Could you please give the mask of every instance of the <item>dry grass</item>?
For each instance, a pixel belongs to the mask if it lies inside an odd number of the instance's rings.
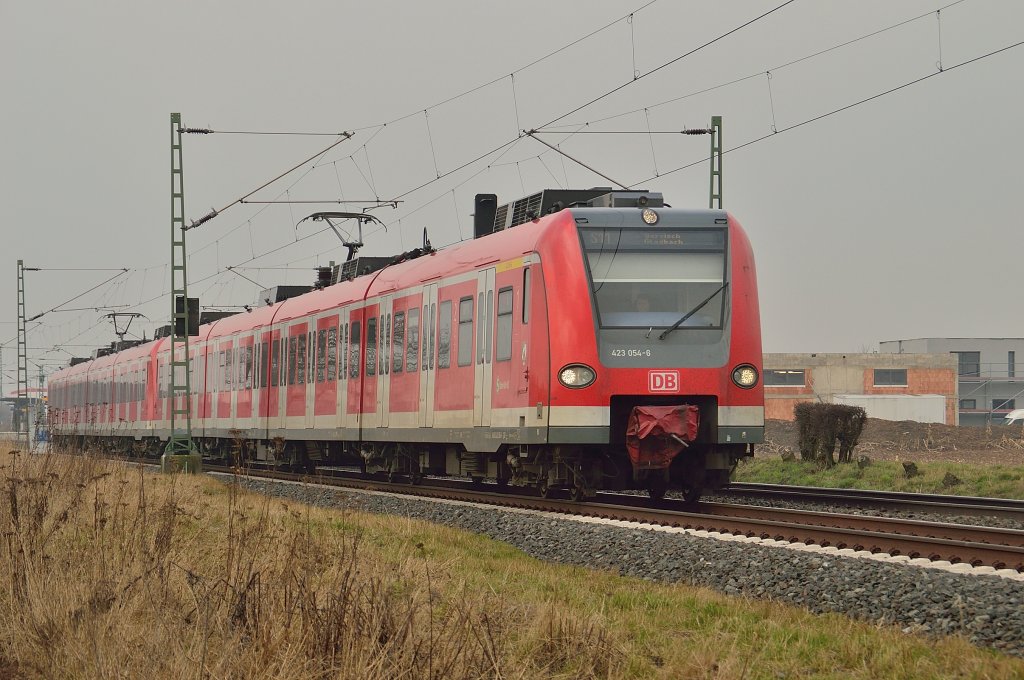
[[[7,454],[0,464],[3,498],[0,502],[0,677],[419,678],[816,677],[1021,677],[1024,663],[975,648],[961,640],[930,641],[858,623],[839,616],[816,617],[794,608],[728,598],[699,589],[643,583],[603,572],[540,563],[505,545],[470,534],[404,519],[316,509],[255,495],[204,477],[164,476],[86,457]]]

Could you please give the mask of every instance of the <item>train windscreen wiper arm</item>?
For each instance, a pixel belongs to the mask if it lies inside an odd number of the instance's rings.
[[[659,340],[664,340],[668,335],[679,327],[687,320],[701,309],[728,286],[728,281],[712,293],[706,298],[683,316],[673,325],[661,333],[658,337]]]

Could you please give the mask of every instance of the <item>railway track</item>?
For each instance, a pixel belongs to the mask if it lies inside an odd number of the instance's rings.
[[[311,475],[258,469],[236,470],[227,467],[206,465],[207,471],[286,481],[306,482],[430,498],[441,499],[671,527],[843,549],[965,564],[1024,572],[1024,531],[905,519],[842,514],[719,503],[704,503],[693,509],[679,502],[663,501],[653,508],[645,497],[616,494],[600,494],[590,501],[582,502],[500,491],[493,485],[474,485],[447,480],[427,480],[430,484],[414,485],[406,481],[386,481],[333,471]]]
[[[949,515],[1001,517],[1024,522],[1024,500],[881,491],[748,483],[733,483],[721,492],[732,496],[849,505],[855,507],[867,507],[905,512],[925,512]]]

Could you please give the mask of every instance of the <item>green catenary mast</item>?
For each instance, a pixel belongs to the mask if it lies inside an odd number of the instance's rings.
[[[170,436],[162,458],[162,470],[198,472],[201,465],[201,458],[192,437],[191,424],[191,378],[189,348],[190,312],[187,295],[187,267],[185,238],[181,127],[181,113],[172,113],[170,117],[171,131],[171,322],[169,365]]]
[[[27,336],[26,326],[24,266],[23,260],[18,259],[17,264],[17,387],[15,405],[16,410],[20,409],[19,433],[18,440],[22,441],[23,432],[24,450],[26,454],[30,449],[28,411],[28,381]]]
[[[709,205],[711,209],[722,209],[722,178],[722,116],[713,116],[711,120],[710,194]]]

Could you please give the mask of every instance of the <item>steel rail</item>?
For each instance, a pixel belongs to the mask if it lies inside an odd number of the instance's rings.
[[[872,507],[896,510],[927,511],[942,514],[952,514],[1001,517],[1024,521],[1024,500],[979,497],[852,489],[843,489],[750,483],[732,483],[720,493],[741,496],[798,500],[820,503],[825,502],[845,503],[863,507]]]
[[[492,491],[455,485],[441,487],[327,474],[305,474],[256,469],[237,469],[207,465],[206,470],[243,476],[310,483],[400,494],[409,496],[458,501],[626,521],[782,541],[920,558],[1024,571],[1024,533],[1011,530],[995,531],[987,528],[896,520],[877,522],[883,518],[860,516],[828,516],[823,513],[815,514],[832,519],[834,524],[843,524],[839,517],[855,521],[861,526],[828,526],[793,521],[806,518],[797,511],[745,506],[725,506],[743,510],[728,510],[720,506],[709,513],[677,510],[611,502],[601,498],[584,502]],[[980,538],[997,536],[1013,544],[985,543]],[[947,535],[916,535],[911,531],[921,531],[923,525],[933,528],[932,533]],[[901,524],[913,528],[901,533],[896,531]],[[758,516],[736,516],[748,511]]]

